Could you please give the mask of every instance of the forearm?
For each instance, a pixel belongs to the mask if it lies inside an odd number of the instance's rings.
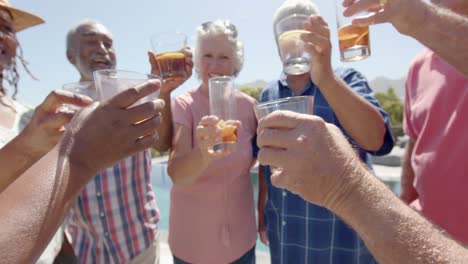
[[[386,126],[382,117],[378,110],[371,104],[348,87],[346,83],[334,75],[325,81],[319,86],[322,93],[333,110],[342,126],[356,143],[361,147],[370,151],[377,151],[382,146],[386,130]]]
[[[414,12],[425,16],[424,20],[425,22],[418,25],[413,25],[420,30],[410,32],[410,36],[413,37],[432,50],[446,61],[457,69],[463,74],[468,77],[468,48],[468,34],[464,34],[468,31],[468,17],[460,15],[448,10],[436,7],[428,3],[421,2],[421,9],[425,12]]]
[[[71,173],[66,162],[58,159],[58,149],[53,149],[23,174],[0,195],[0,212],[4,212],[0,218],[0,247],[2,251],[2,261],[6,263],[33,263],[42,252],[62,222],[69,206],[86,182],[81,180],[84,174]]]
[[[4,190],[22,174],[36,162],[45,154],[41,153],[34,153],[28,150],[23,141],[25,141],[21,138],[21,134],[17,137],[16,137],[6,145],[0,150],[0,168],[2,168],[2,174],[0,178],[0,193]]]
[[[265,209],[267,198],[267,188],[263,172],[262,165],[259,165],[258,168],[258,184],[259,188],[258,197],[258,202],[257,206],[259,214],[259,217],[263,217],[264,207]]]
[[[157,131],[159,139],[154,147],[157,150],[163,152],[168,150],[171,146],[173,131],[172,117],[170,93],[168,94],[161,94],[159,99],[163,99],[165,103],[163,110],[161,111],[162,121],[161,125],[158,127]]]
[[[366,175],[363,181],[356,185],[349,188],[352,190],[346,198],[346,202],[340,207],[331,208],[358,232],[368,248],[379,263],[463,263],[468,259],[468,255],[465,249],[452,240],[446,237],[430,223],[414,211],[405,205],[382,183],[370,175]],[[362,169],[360,173],[369,173]]]
[[[168,165],[168,172],[174,184],[187,185],[193,184],[200,176],[203,171],[208,167],[211,162],[206,158],[204,156],[199,148],[196,147],[187,153],[182,155],[178,155],[174,153],[171,154]]]
[[[417,194],[413,185],[414,181],[414,173],[411,162],[414,145],[414,140],[410,139],[406,146],[405,153],[403,157],[402,165],[401,186],[401,198],[404,202],[408,204],[412,202],[417,198]]]

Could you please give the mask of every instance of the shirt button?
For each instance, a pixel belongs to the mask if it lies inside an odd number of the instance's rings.
[[[106,232],[103,234],[107,237],[110,235],[108,234],[110,233]]]
[[[286,191],[283,191],[282,193],[283,197],[286,197],[287,194]]]
[[[96,195],[97,197],[101,197],[101,192],[97,192]]]
[[[286,225],[286,221],[282,221],[282,225],[285,226]]]
[[[104,218],[105,217],[105,213],[103,212],[101,212],[100,215],[101,218]]]

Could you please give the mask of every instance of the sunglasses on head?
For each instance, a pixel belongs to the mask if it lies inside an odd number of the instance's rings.
[[[233,38],[237,38],[238,34],[236,26],[230,22],[226,20],[221,21],[221,22],[225,27],[231,31],[232,35]],[[203,30],[206,31],[207,31],[210,26],[214,24],[214,22],[213,21],[209,21],[201,24]]]

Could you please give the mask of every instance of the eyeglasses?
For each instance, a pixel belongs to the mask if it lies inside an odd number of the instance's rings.
[[[237,38],[238,34],[238,32],[236,26],[229,21],[227,20],[221,20],[223,21],[219,21],[229,30],[230,30],[233,38]],[[205,31],[207,31],[210,26],[214,24],[214,21],[209,21],[201,24],[202,29]]]

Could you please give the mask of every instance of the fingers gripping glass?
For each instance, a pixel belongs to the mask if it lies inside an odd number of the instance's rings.
[[[296,97],[291,97],[274,100],[258,104],[255,108],[255,113],[258,120],[278,110],[286,110],[298,113],[307,114],[313,115],[313,108],[314,96],[294,96]],[[273,172],[281,170],[281,168],[270,166],[271,171]]]

